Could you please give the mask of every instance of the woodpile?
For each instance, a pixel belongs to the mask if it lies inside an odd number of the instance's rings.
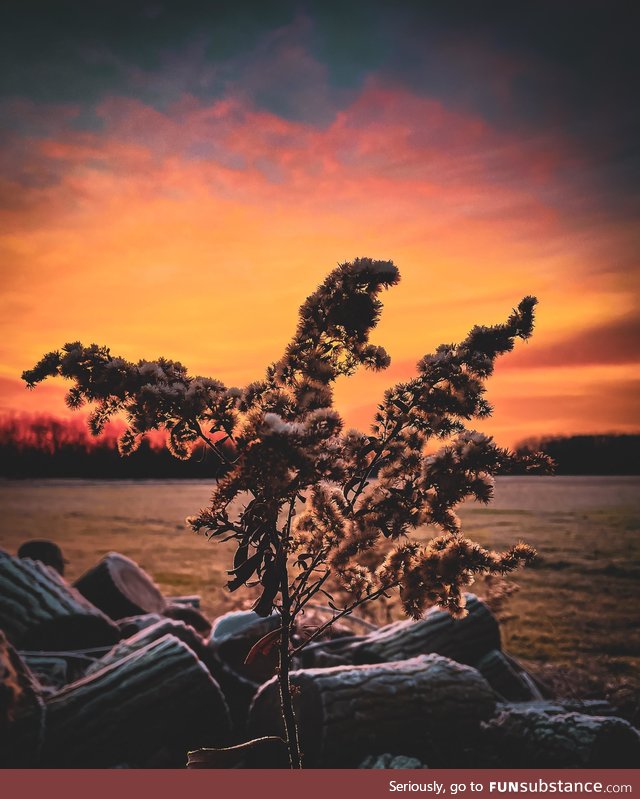
[[[111,552],[71,586],[54,568],[34,559],[13,557],[0,549],[0,767],[184,767],[197,768],[287,767],[276,674],[276,647],[253,647],[267,633],[278,634],[279,616],[263,618],[250,611],[236,611],[210,621],[200,610],[199,596],[164,598],[150,576],[129,558]],[[640,734],[603,700],[580,701],[552,698],[547,688],[502,649],[499,624],[481,599],[467,596],[468,617],[458,621],[434,608],[420,622],[402,621],[371,630],[364,624],[340,628],[339,636],[315,642],[296,657],[291,679],[305,766],[378,768],[465,767],[630,767],[640,760]],[[39,541],[27,551],[47,557],[53,549]],[[296,645],[310,632],[303,628],[295,636]]]

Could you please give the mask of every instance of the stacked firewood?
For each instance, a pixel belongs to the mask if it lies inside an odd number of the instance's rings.
[[[0,551],[0,766],[9,767],[182,767],[187,760],[192,768],[287,767],[276,675],[276,648],[256,654],[253,644],[280,625],[277,615],[262,619],[249,611],[231,612],[210,623],[199,610],[199,597],[165,598],[140,566],[117,552],[108,554],[71,586],[61,574],[63,559],[41,556],[33,546],[23,558]],[[551,697],[548,690],[502,649],[499,624],[483,602],[469,594],[467,618],[457,621],[435,608],[420,622],[402,621],[358,634],[343,625],[335,636],[304,648],[291,677],[305,766],[309,767],[413,768],[418,767],[629,767],[640,758],[640,734],[604,702],[567,702]]]

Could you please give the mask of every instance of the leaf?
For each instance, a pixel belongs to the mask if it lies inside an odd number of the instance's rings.
[[[267,565],[262,577],[262,583],[264,590],[261,596],[253,606],[253,610],[261,617],[267,617],[271,612],[273,608],[273,601],[277,594],[279,589],[280,579],[280,572],[278,565],[282,562],[281,557]]]
[[[245,665],[249,665],[259,656],[257,655],[267,656],[272,649],[280,639],[281,632],[281,628],[269,632],[262,637],[252,646],[247,655],[244,662]]]
[[[264,552],[257,552],[237,567],[227,573],[235,575],[233,580],[227,582],[227,588],[232,592],[236,590],[247,582],[259,567],[262,561]]]
[[[234,561],[233,563],[234,569],[239,567],[241,564],[247,560],[248,556],[249,549],[247,544],[243,544],[238,547],[234,556]]]

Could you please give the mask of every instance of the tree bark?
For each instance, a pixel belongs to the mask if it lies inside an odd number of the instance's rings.
[[[4,633],[0,630],[0,768],[22,768],[37,765],[42,744],[44,713],[44,702],[41,688],[37,680],[9,642]]]
[[[499,623],[485,604],[473,595],[467,595],[467,617],[457,620],[452,618],[448,612],[433,607],[421,621],[403,620],[384,626],[364,637],[354,637],[353,644],[346,638],[338,641],[312,647],[301,655],[302,666],[309,667],[325,665],[332,662],[355,665],[398,661],[424,654],[438,654],[468,665],[474,665],[487,653],[501,647]]]
[[[171,634],[162,638],[71,685],[47,701],[47,730],[43,755],[43,764],[50,767],[107,767],[122,763],[134,767],[144,765],[155,752],[166,747],[172,753],[164,765],[178,767],[186,765],[187,750],[207,746],[225,745],[228,741],[230,726],[227,707],[218,685],[204,665],[185,644]]]
[[[15,558],[0,552],[0,626],[14,645],[22,649],[59,650],[113,645],[120,637],[117,626],[103,613],[67,584],[61,576],[53,569],[33,560]]]
[[[93,674],[125,658],[167,635],[173,635],[189,647],[196,656],[208,666],[207,661],[211,657],[205,644],[195,631],[183,622],[164,618],[154,624],[144,628],[132,636],[119,642],[108,652],[102,657],[94,661],[85,671],[85,676]]]
[[[467,616],[456,620],[446,611],[433,607],[421,621],[404,620],[386,626],[366,637],[362,643],[355,647],[354,663],[392,662],[424,654],[435,653],[464,664],[473,665],[484,655],[492,650],[501,648],[500,633],[498,622],[485,604],[473,595],[467,595]]]
[[[541,700],[543,697],[534,680],[522,667],[518,668],[500,650],[493,650],[481,658],[476,666],[478,670],[495,690],[505,699],[515,701]]]
[[[394,752],[416,757],[433,767],[455,762],[455,754],[463,743],[470,743],[479,732],[481,722],[491,717],[495,708],[495,693],[476,670],[436,655],[423,655],[412,659],[391,663],[293,671],[291,675],[304,767],[355,767],[368,755]],[[250,710],[249,731],[252,736],[282,735],[283,727],[277,682],[274,677],[259,689]]]
[[[274,647],[267,655],[260,655],[249,665],[245,665],[245,660],[253,645],[266,634],[280,627],[280,617],[275,614],[262,619],[252,612],[251,623],[235,625],[230,622],[226,634],[215,638],[216,622],[214,624],[214,635],[207,646],[208,654],[207,663],[227,698],[234,726],[239,734],[246,726],[249,707],[256,692],[260,686],[274,675],[278,662],[278,648]]]
[[[118,553],[110,552],[74,583],[74,587],[87,599],[112,619],[117,620],[129,616],[150,613],[162,613],[166,606],[165,599],[149,575],[132,560]]]
[[[521,709],[516,706],[504,711],[486,725],[483,739],[486,749],[486,761],[481,765],[514,768],[635,768],[640,760],[640,733],[626,721],[617,717],[590,716],[574,712],[556,713],[530,708]]]

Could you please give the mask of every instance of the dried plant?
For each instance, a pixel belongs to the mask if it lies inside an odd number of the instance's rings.
[[[333,405],[332,386],[338,377],[351,374],[360,366],[379,371],[391,362],[385,350],[368,342],[383,307],[378,294],[400,281],[394,263],[363,258],[338,266],[300,308],[298,329],[281,359],[268,367],[265,378],[241,390],[224,386],[219,380],[189,376],[182,364],[163,359],[133,363],[112,355],[107,347],[73,343],[49,354],[22,376],[29,387],[57,374],[74,382],[66,398],[71,409],[95,402],[89,425],[96,435],[114,414],[124,414],[130,425],[119,442],[122,454],[133,452],[146,432],[165,427],[172,454],[187,459],[194,443],[202,439],[229,467],[214,487],[210,507],[188,520],[195,531],[237,543],[229,589],[258,584],[261,593],[254,606],[258,615],[280,614],[282,628],[259,646],[279,645],[279,675],[284,723],[292,767],[300,767],[301,760],[289,683],[289,668],[294,654],[355,608],[397,590],[405,613],[416,619],[434,602],[458,616],[464,615],[464,589],[479,574],[505,574],[533,558],[533,549],[520,542],[502,554],[490,551],[464,537],[454,508],[468,497],[487,503],[493,494],[493,474],[512,470],[545,471],[550,463],[540,454],[519,459],[486,436],[467,428],[468,421],[491,414],[484,387],[498,356],[513,349],[515,338],[528,339],[533,329],[535,298],[525,296],[503,325],[475,327],[460,344],[443,345],[419,361],[417,377],[386,390],[369,434],[346,429]],[[294,647],[291,633],[300,614],[324,593],[335,614]],[[397,542],[381,564],[366,556],[382,538]],[[326,587],[333,576],[349,591],[347,604],[337,605]],[[426,524],[439,533],[425,545],[409,540],[410,533]],[[449,442],[434,455],[425,454],[427,443],[435,437]]]

